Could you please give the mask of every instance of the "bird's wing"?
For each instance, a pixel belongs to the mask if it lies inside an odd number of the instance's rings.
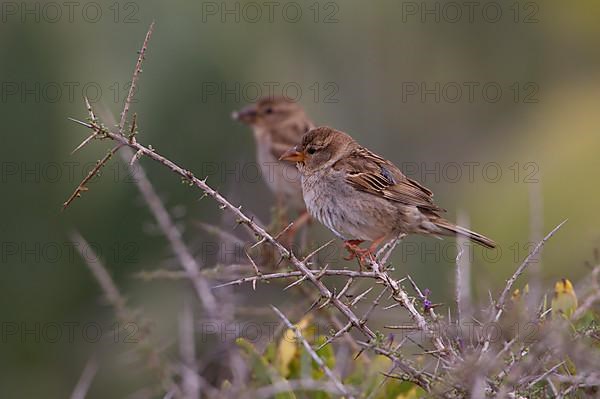
[[[333,167],[339,170],[343,169],[346,173],[346,179],[355,189],[375,195],[393,201],[408,205],[412,205],[417,207],[435,212],[445,211],[433,203],[433,193],[428,189],[417,182],[407,177],[393,164],[363,147],[359,147],[348,156],[337,162]]]

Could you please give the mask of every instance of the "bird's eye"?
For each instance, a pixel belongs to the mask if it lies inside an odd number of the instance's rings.
[[[307,149],[307,153],[312,155],[313,154],[316,152],[316,148],[312,147],[310,147]]]
[[[272,114],[273,112],[273,108],[270,107],[266,109],[265,112],[267,114]]]

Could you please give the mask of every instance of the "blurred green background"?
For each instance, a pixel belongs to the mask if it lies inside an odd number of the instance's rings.
[[[76,229],[99,249],[102,259],[129,300],[152,317],[162,335],[175,334],[176,310],[189,288],[185,282],[141,282],[131,276],[141,270],[178,267],[122,163],[115,158],[82,197],[63,213],[60,207],[96,159],[105,155],[110,143],[95,142],[71,156],[70,152],[89,133],[66,117],[86,118],[82,96],[86,93],[97,107],[120,113],[136,57],[150,22],[157,21],[133,110],[138,113],[139,140],[201,176],[208,174],[208,182],[262,220],[268,220],[273,199],[263,182],[246,168],[254,159],[254,142],[248,129],[231,121],[231,112],[257,99],[257,87],[263,95],[284,93],[300,102],[314,121],[349,132],[363,144],[398,164],[411,176],[433,190],[451,220],[466,214],[472,228],[497,240],[501,253],[489,254],[473,248],[473,293],[485,300],[488,289],[497,290],[525,256],[531,243],[566,218],[570,220],[544,249],[540,270],[544,289],[563,275],[575,281],[586,271],[583,264],[599,241],[598,186],[600,127],[600,3],[592,1],[480,2],[472,11],[460,3],[384,1],[276,2],[271,15],[264,2],[113,2],[74,2],[71,9],[60,2],[2,2],[0,30],[0,54],[2,142],[0,149],[2,195],[0,199],[1,291],[0,398],[67,398],[92,352],[113,352],[111,371],[102,367],[89,397],[125,397],[134,393],[143,374],[130,369],[127,345],[109,345],[114,317],[90,273],[70,243],[70,233]],[[233,225],[209,199],[198,200],[202,194],[185,186],[169,171],[145,159],[140,161],[206,268],[219,261],[202,252],[210,238],[196,226],[200,221],[231,229]],[[408,273],[433,293],[434,302],[452,303],[454,242],[410,237],[397,249],[394,261],[397,274]],[[260,290],[247,301],[286,304],[276,290]],[[104,333],[98,344],[82,336],[88,323],[98,323]],[[333,236],[316,225],[315,241],[324,242]],[[54,340],[48,323],[61,325],[62,336]],[[69,339],[65,323],[73,323],[74,339]],[[354,268],[355,264],[339,261],[336,266]]]

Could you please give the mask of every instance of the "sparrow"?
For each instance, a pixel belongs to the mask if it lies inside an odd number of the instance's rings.
[[[299,173],[294,165],[280,160],[281,156],[292,146],[300,144],[304,134],[315,126],[307,116],[303,108],[297,103],[285,97],[263,97],[253,104],[233,113],[232,118],[245,124],[252,128],[256,145],[256,157],[264,180],[275,196],[279,209],[293,209],[301,215],[294,223],[294,229],[298,228],[309,219],[302,198],[302,192]]]
[[[300,143],[283,154],[280,159],[295,163],[300,173],[303,196],[309,213],[345,242],[351,258],[358,257],[361,268],[367,258],[374,260],[373,253],[382,242],[402,234],[418,234],[436,236],[463,236],[487,248],[493,248],[497,245],[489,238],[452,223],[441,216],[445,210],[433,203],[433,193],[418,182],[407,177],[391,162],[363,147],[347,134],[329,127],[317,127],[306,133]],[[366,250],[358,246],[366,240],[372,244]]]

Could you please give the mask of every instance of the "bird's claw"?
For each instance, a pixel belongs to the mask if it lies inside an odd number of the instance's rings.
[[[348,256],[344,257],[345,260],[351,260],[355,258],[358,260],[359,265],[361,272],[364,267],[370,263],[370,261],[374,261],[374,257],[373,250],[371,247],[364,249],[358,246],[363,242],[359,240],[350,240],[345,242],[345,247],[348,251]]]

